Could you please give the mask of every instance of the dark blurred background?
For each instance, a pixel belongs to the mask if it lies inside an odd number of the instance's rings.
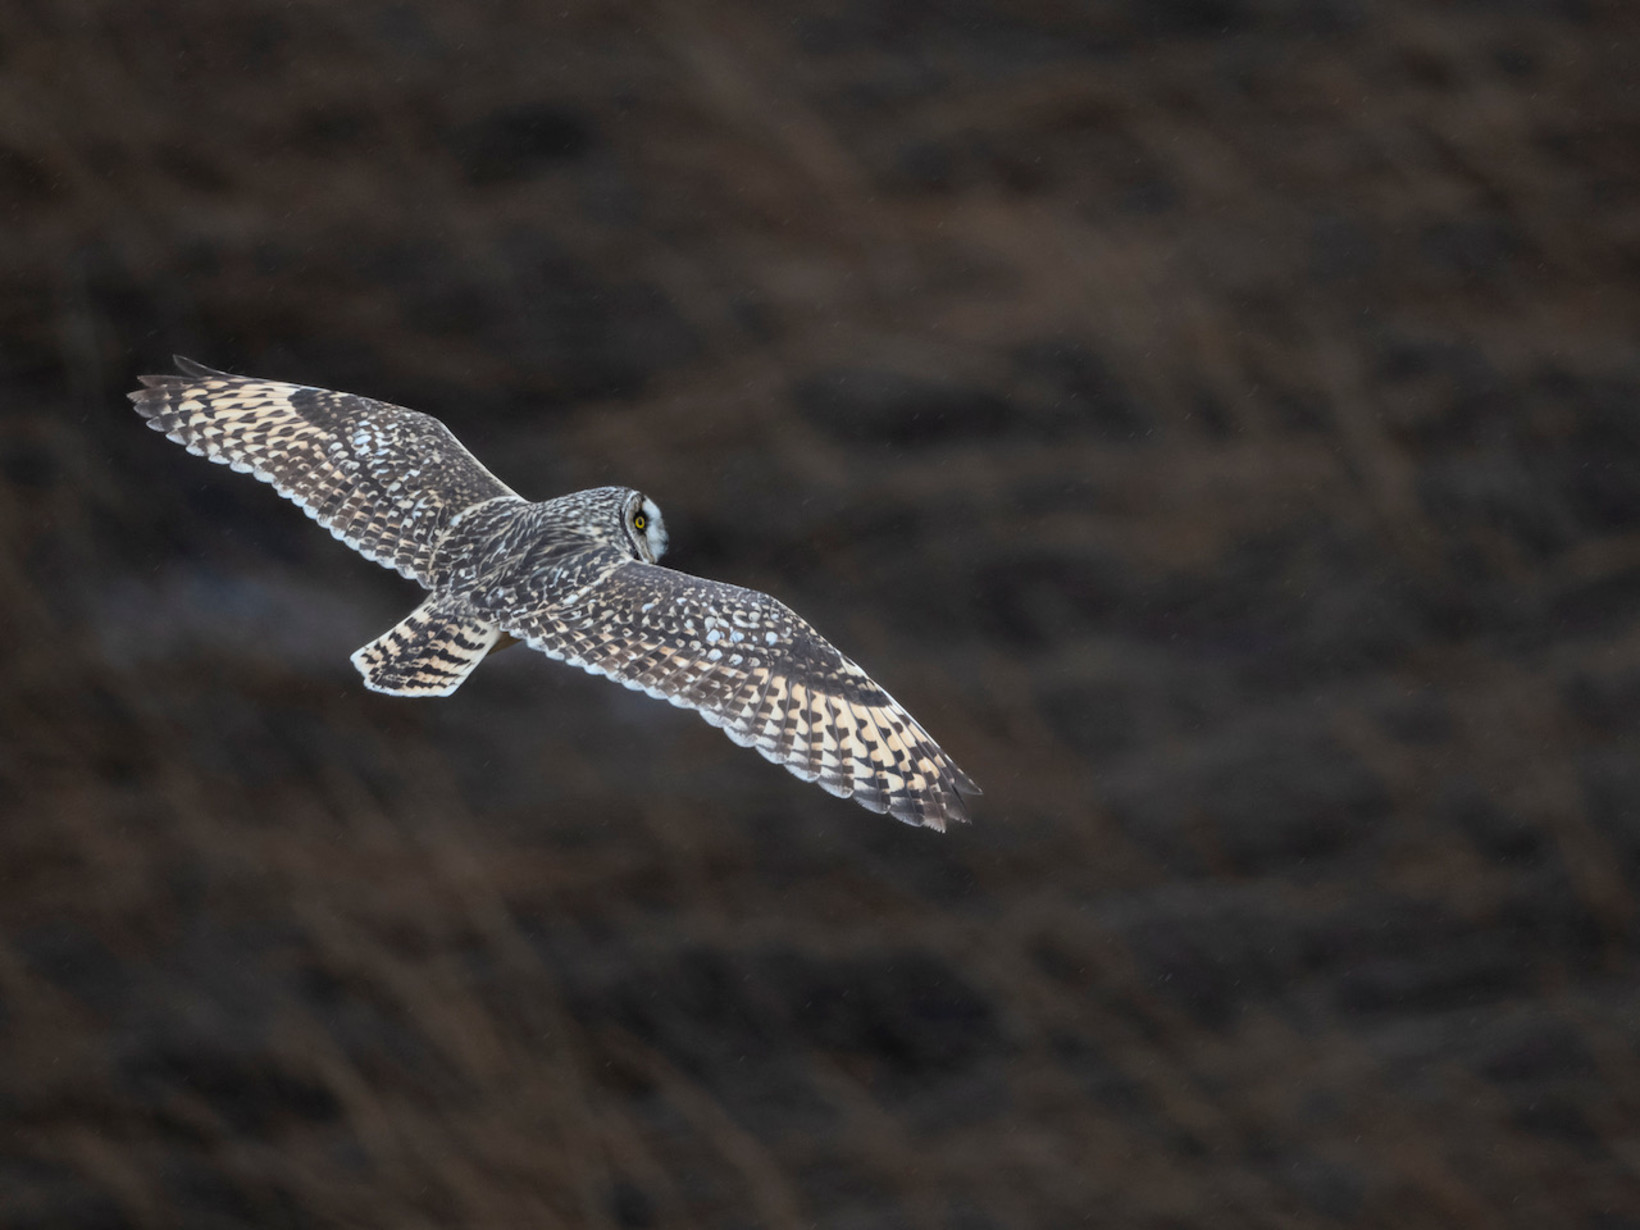
[[[676,5],[13,0],[0,19],[0,1224],[14,1228],[601,1227],[845,1228],[1640,1227],[1640,124],[1635,7],[1614,0],[1421,3],[1366,0],[712,0]],[[145,432],[123,394],[176,352],[238,372],[369,393],[439,415],[510,483],[535,499],[602,482],[640,486],[666,510],[677,567],[774,591],[878,675],[987,790],[972,824],[944,836],[896,825],[799,783],[688,715],[519,650],[495,658],[450,700],[411,703],[365,693],[347,657],[416,604],[416,588],[352,555],[270,491]]]

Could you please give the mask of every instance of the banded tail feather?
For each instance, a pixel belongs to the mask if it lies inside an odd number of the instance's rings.
[[[446,696],[453,693],[503,636],[499,627],[462,612],[441,595],[434,595],[398,624],[350,656],[370,690],[400,696]]]

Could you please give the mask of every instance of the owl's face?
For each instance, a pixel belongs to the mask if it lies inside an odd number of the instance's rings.
[[[624,502],[622,512],[624,533],[636,557],[648,563],[655,563],[663,556],[668,546],[668,537],[660,511],[653,501],[639,492],[633,490]]]

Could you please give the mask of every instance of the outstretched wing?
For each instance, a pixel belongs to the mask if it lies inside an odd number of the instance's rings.
[[[635,561],[617,564],[602,581],[562,601],[542,600],[495,613],[503,629],[544,653],[681,707],[692,708],[742,746],[751,746],[798,777],[905,822],[943,830],[949,821],[968,819],[962,795],[979,795],[979,789],[891,696],[791,610],[766,594]]]
[[[143,388],[129,395],[148,426],[197,454],[269,483],[342,541],[370,559],[428,585],[432,549],[459,512],[490,499],[519,497],[478,463],[442,423],[428,415],[351,394],[235,376],[213,370],[178,356],[175,360],[181,375],[143,375]]]

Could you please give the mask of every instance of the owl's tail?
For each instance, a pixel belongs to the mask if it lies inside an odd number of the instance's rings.
[[[434,594],[400,623],[353,654],[351,660],[363,676],[366,687],[374,691],[401,696],[445,696],[454,692],[503,635],[498,627],[468,613],[446,596]]]

